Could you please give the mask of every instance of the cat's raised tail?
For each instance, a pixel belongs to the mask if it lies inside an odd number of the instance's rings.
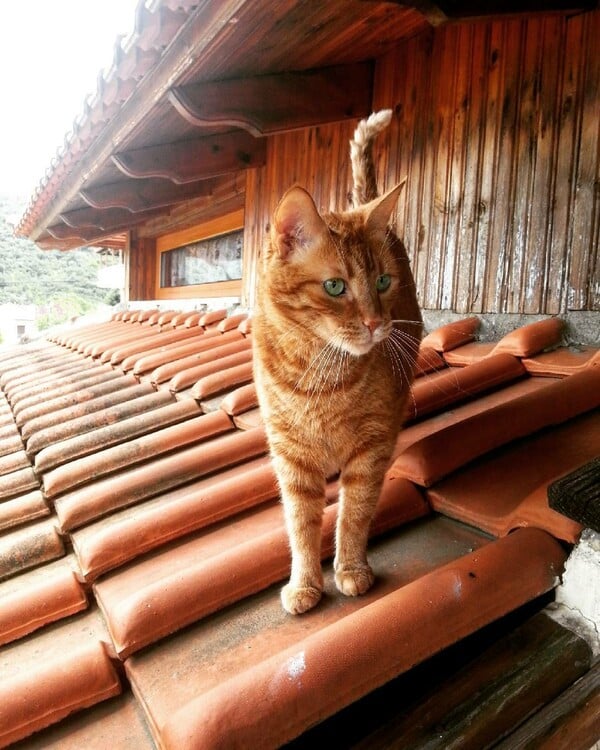
[[[353,138],[350,142],[350,154],[353,180],[352,201],[355,208],[372,200],[378,196],[375,171],[372,155],[372,148],[375,138],[390,124],[393,113],[392,109],[385,109],[371,114],[368,118],[361,120],[355,130]]]

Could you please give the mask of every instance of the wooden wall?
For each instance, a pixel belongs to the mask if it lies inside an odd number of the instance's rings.
[[[462,313],[548,313],[600,309],[600,275],[598,253],[600,222],[600,11],[569,17],[551,15],[529,19],[452,24],[415,38],[395,49],[377,62],[374,108],[394,107],[393,127],[382,137],[377,151],[379,183],[382,190],[407,175],[407,187],[398,206],[397,229],[409,249],[422,306],[427,309],[449,309]],[[266,167],[248,172],[246,214],[246,302],[253,303],[255,279],[254,260],[271,213],[282,191],[296,182],[308,188],[321,208],[346,208],[349,179],[347,144],[353,126],[347,123],[274,136],[269,141]]]

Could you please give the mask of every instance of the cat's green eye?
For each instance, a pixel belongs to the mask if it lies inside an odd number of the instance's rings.
[[[331,278],[333,279],[328,279],[323,282],[323,286],[328,295],[333,297],[337,297],[343,294],[345,290],[346,286],[344,280],[339,278]]]
[[[388,274],[383,274],[378,276],[376,280],[376,289],[380,292],[384,292],[390,287],[391,283],[391,276]]]

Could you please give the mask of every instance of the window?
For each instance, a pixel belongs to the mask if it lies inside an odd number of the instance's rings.
[[[239,211],[210,222],[158,238],[157,243],[158,266],[157,271],[158,285],[156,298],[240,296],[241,292],[243,239],[243,212]]]
[[[242,261],[243,229],[200,240],[169,251],[163,252],[161,258],[161,287],[176,287],[209,283],[231,280],[237,280],[242,278]]]

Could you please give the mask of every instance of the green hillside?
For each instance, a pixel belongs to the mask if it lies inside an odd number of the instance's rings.
[[[94,310],[100,303],[115,303],[115,294],[96,285],[100,260],[96,252],[87,248],[68,252],[54,251],[42,251],[31,241],[14,236],[14,228],[25,208],[23,202],[11,197],[0,196],[0,303],[35,304],[37,309],[37,324],[39,329],[60,323],[74,316],[78,316]]]

